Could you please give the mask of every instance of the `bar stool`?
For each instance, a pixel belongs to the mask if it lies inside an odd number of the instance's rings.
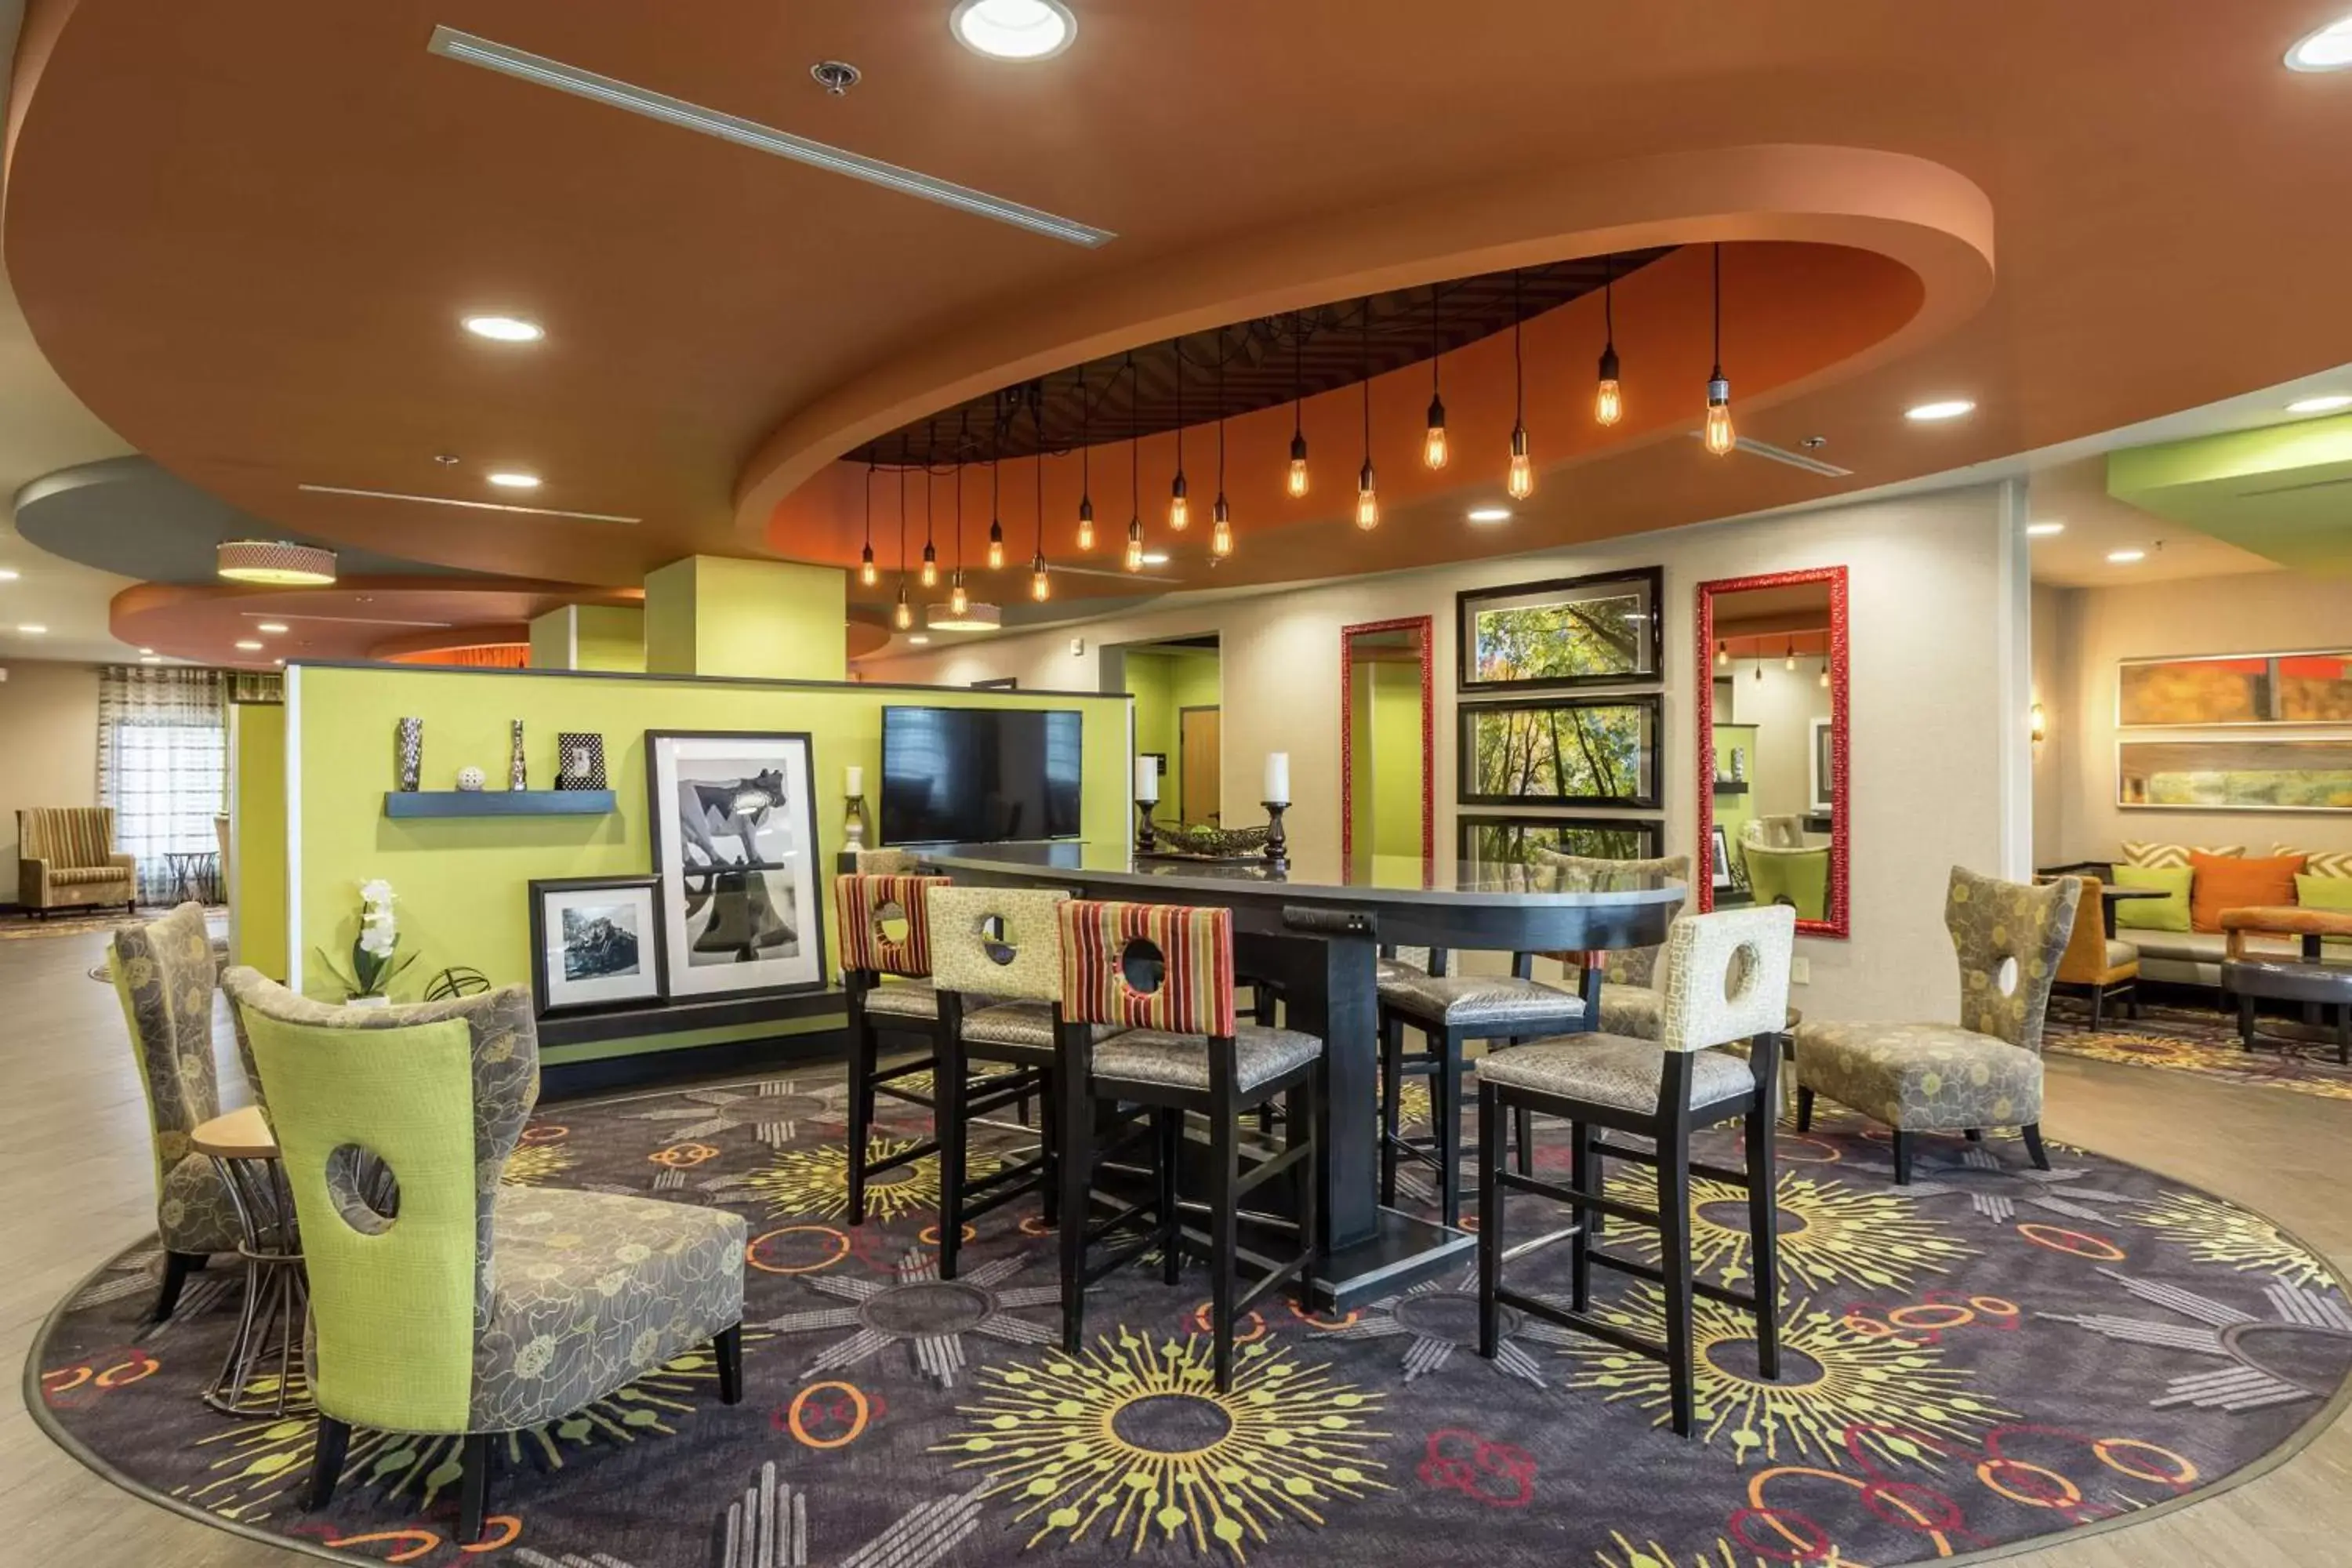
[[[1501,1307],[1591,1335],[1669,1367],[1672,1429],[1687,1437],[1692,1426],[1691,1303],[1694,1293],[1753,1312],[1760,1376],[1777,1380],[1779,1358],[1774,1124],[1795,910],[1778,905],[1682,918],[1671,929],[1664,956],[1664,1016],[1657,1041],[1601,1034],[1501,1052],[1478,1063],[1481,1108],[1479,1351],[1490,1360],[1498,1352]],[[1512,1190],[1535,1193],[1568,1205],[1578,1223],[1564,1235],[1572,1247],[1570,1309],[1505,1287],[1505,1194]],[[1747,1294],[1692,1278],[1690,1182],[1693,1172],[1747,1190],[1755,1290]],[[1570,1122],[1573,1174],[1568,1187],[1503,1169],[1505,1111],[1538,1110]],[[1664,1343],[1653,1342],[1590,1313],[1590,1268],[1595,1264],[1659,1284],[1666,1303]],[[1601,1251],[1591,1232],[1595,1215],[1635,1222],[1662,1233],[1660,1267]],[[1656,1173],[1656,1210],[1601,1195],[1602,1156],[1653,1165]],[[1745,1118],[1746,1170],[1692,1161],[1690,1133],[1737,1118]],[[1596,1138],[1602,1127],[1647,1136],[1654,1149],[1636,1149]],[[1761,1044],[1744,1061],[1720,1047],[1741,1040]]]
[[[1394,1205],[1400,1157],[1412,1158],[1433,1166],[1438,1173],[1442,1220],[1449,1226],[1459,1224],[1462,1151],[1460,1131],[1465,1047],[1471,1041],[1508,1043],[1576,1033],[1592,1026],[1583,997],[1532,979],[1532,953],[1515,952],[1511,975],[1449,975],[1447,950],[1432,948],[1425,969],[1405,958],[1388,958],[1381,963],[1378,984],[1381,1040],[1381,1202]],[[1410,1138],[1402,1133],[1401,1089],[1406,1076],[1423,1076],[1430,1080],[1432,1137]],[[1404,1054],[1403,1031],[1409,1026],[1423,1033],[1425,1050],[1412,1058]],[[1531,1138],[1523,1127],[1519,1142],[1523,1169],[1531,1170]]]
[[[1040,1192],[1045,1223],[1058,1225],[1060,1195],[1056,1159],[1056,1012],[1061,983],[1059,908],[1071,898],[1066,891],[940,887],[925,895],[929,944],[938,1005],[934,1042],[936,1111],[940,1174],[940,1273],[943,1279],[956,1279],[963,1225],[1031,1190]],[[969,1176],[968,1141],[971,1127],[1010,1103],[1022,1106],[1024,1126],[1030,1099],[1040,1094],[1048,1109],[1037,1153],[972,1182]],[[975,1081],[969,1076],[972,1062],[1004,1063],[1014,1070]]]
[[[866,1216],[866,1187],[872,1177],[939,1152],[937,1135],[877,1161],[870,1145],[877,1093],[935,1110],[933,1097],[897,1086],[896,1080],[921,1072],[934,1071],[935,1062],[928,1057],[884,1068],[879,1058],[885,1035],[917,1042],[935,1052],[939,1005],[932,984],[925,901],[930,890],[947,886],[949,879],[911,874],[911,858],[898,858],[909,869],[844,873],[835,879],[839,948],[847,1003],[848,1077],[847,1193],[849,1223],[862,1226]],[[881,853],[864,857],[861,864],[895,864]],[[903,984],[883,984],[885,975],[899,978]]]
[[[1232,911],[1228,910],[1072,900],[1059,906],[1062,958],[1060,1014],[1062,1203],[1061,1251],[1065,1351],[1076,1354],[1082,1338],[1085,1287],[1161,1241],[1164,1281],[1174,1284],[1179,1269],[1177,1144],[1183,1113],[1197,1112],[1205,1120],[1210,1159],[1205,1205],[1215,1384],[1220,1392],[1231,1388],[1234,1321],[1268,1291],[1295,1279],[1303,1292],[1318,1247],[1318,1151],[1323,1097],[1323,1041],[1304,1033],[1235,1020]],[[1090,1225],[1097,1113],[1114,1132],[1138,1110],[1150,1112],[1156,1136],[1158,1195]],[[1237,1221],[1242,1201],[1252,1190],[1297,1170],[1298,1251],[1239,1290]],[[1255,1149],[1248,1173],[1242,1171],[1241,1115],[1286,1092],[1292,1095],[1280,1151]],[[1155,1234],[1090,1267],[1087,1247],[1147,1208],[1156,1209]],[[1098,1042],[1088,1039],[1088,1026],[1108,1026],[1122,1031]]]

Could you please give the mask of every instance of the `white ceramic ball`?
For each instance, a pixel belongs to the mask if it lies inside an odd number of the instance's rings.
[[[457,788],[464,792],[479,792],[485,788],[486,775],[481,768],[469,766],[460,770],[457,778]]]

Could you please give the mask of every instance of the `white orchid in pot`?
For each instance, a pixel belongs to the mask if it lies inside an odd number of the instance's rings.
[[[399,940],[394,889],[387,880],[377,878],[362,884],[359,932],[352,947],[349,973],[339,968],[323,949],[319,950],[320,961],[344,988],[349,1004],[381,1006],[389,1003],[385,986],[415,960],[414,952],[395,957]]]

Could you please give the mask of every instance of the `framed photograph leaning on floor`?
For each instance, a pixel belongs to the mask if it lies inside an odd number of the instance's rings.
[[[658,1001],[664,991],[663,952],[660,940],[659,879],[652,875],[532,880],[529,885],[533,987],[537,1013],[541,1016]]]
[[[654,871],[658,879],[667,973],[666,994],[676,999],[819,988],[825,984],[822,897],[818,879],[811,741],[806,733],[647,731],[646,747]]]

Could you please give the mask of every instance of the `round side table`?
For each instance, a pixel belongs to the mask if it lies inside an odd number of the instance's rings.
[[[292,1200],[274,1136],[257,1109],[249,1107],[204,1122],[191,1135],[192,1147],[211,1158],[227,1187],[240,1224],[246,1275],[239,1324],[220,1373],[203,1397],[216,1411],[239,1417],[280,1416],[311,1408],[301,1355],[310,1303]]]

